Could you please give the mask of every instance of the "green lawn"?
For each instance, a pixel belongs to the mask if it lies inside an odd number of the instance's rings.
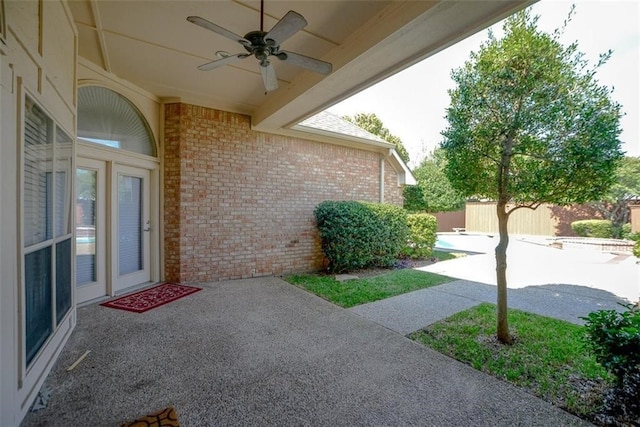
[[[378,276],[342,282],[335,281],[334,276],[311,274],[284,276],[286,281],[309,291],[343,307],[347,308],[424,288],[430,287],[452,281],[450,277],[409,269],[395,270]]]
[[[613,384],[613,379],[586,350],[581,340],[584,331],[583,327],[566,322],[516,310],[510,310],[508,315],[510,330],[515,339],[514,345],[501,345],[496,340],[496,310],[493,304],[480,304],[411,335],[413,339],[468,364],[477,369],[517,385],[546,400],[579,416],[587,418],[594,413],[602,402],[601,390]]]

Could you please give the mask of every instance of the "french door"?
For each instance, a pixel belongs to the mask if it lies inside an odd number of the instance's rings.
[[[112,162],[83,158],[77,159],[76,180],[76,302],[80,303],[106,296],[114,295],[130,287],[151,281],[150,235],[151,231],[150,208],[150,171],[145,169],[122,165]]]
[[[150,190],[148,170],[124,166],[116,165],[113,170],[112,177],[112,216],[113,220],[111,225],[112,241],[112,257],[113,293],[143,283],[150,281],[150,238],[151,224],[149,212],[149,194]]]
[[[106,190],[106,163],[102,161],[78,158],[76,172],[76,302],[84,302],[108,295],[106,263],[106,232],[107,226],[106,219],[107,215]]]

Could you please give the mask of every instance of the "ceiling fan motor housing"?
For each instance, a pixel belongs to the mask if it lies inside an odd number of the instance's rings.
[[[268,32],[260,31],[253,31],[245,34],[245,39],[251,42],[251,44],[244,44],[245,49],[259,60],[264,61],[271,55],[279,56],[285,54],[279,54],[279,46],[275,45],[274,40],[265,40],[265,36]]]

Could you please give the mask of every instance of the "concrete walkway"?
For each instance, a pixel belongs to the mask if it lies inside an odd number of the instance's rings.
[[[510,307],[579,324],[583,323],[581,318],[598,309],[622,309],[621,304],[638,301],[640,285],[640,268],[635,257],[588,250],[562,250],[546,246],[540,238],[520,237],[511,239],[508,251],[508,303]],[[485,235],[444,234],[441,238],[451,250],[465,251],[475,254],[453,260],[441,262],[419,269],[460,279],[438,286],[351,308],[351,311],[401,334],[408,334],[482,302],[496,303],[496,286],[494,249],[498,239]]]
[[[515,387],[413,342],[399,334],[275,278],[223,282],[205,285],[202,291],[142,314],[133,313],[92,305],[78,309],[78,324],[45,384],[52,393],[47,408],[27,416],[22,426],[113,426],[171,405],[175,407],[182,427],[253,425],[350,426],[360,425],[379,426],[417,425],[440,426],[476,425],[481,426],[547,426],[586,425],[583,421]],[[66,369],[89,349],[89,355],[72,371]]]
[[[483,302],[495,304],[497,297],[495,286],[464,280],[457,280],[445,284],[354,307],[349,310],[401,334],[406,335],[459,312]],[[568,321],[577,324],[583,324],[582,317],[593,311],[603,309],[621,309],[620,303],[626,303],[624,299],[597,289],[567,285],[547,285],[520,289],[513,289],[508,292],[508,307]]]

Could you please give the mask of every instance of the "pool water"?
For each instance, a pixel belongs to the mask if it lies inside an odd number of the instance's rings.
[[[454,248],[454,245],[445,240],[438,238],[435,243],[435,247],[438,248],[446,249],[450,249]]]

